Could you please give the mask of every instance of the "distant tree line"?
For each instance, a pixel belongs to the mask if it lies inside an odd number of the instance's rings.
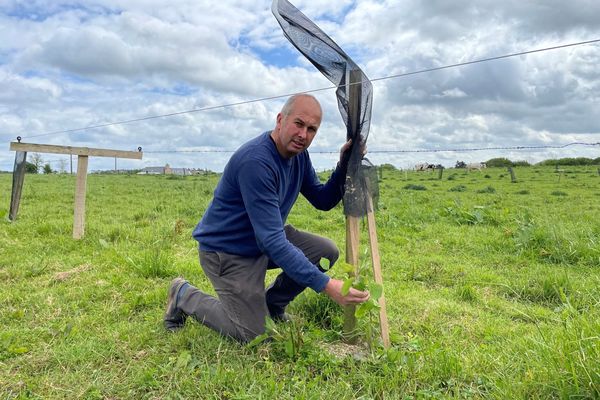
[[[506,158],[493,158],[485,162],[487,167],[508,167],[527,166],[531,166],[529,165],[531,164],[526,161],[512,161]]]
[[[26,173],[31,173],[36,174],[41,171],[45,174],[50,174],[55,172],[47,161],[45,164],[42,156],[38,153],[32,153],[29,157],[30,161],[26,161],[25,168]]]
[[[565,158],[544,160],[534,165],[543,166],[577,166],[600,165],[600,157],[594,159],[582,157],[576,158]],[[512,161],[506,158],[494,158],[484,161],[487,167],[521,167],[532,166],[528,161]],[[462,161],[457,161],[455,168],[466,168],[467,164]]]
[[[26,161],[26,164],[25,169],[26,173],[31,173],[35,174],[39,173],[40,167],[33,163],[29,162]],[[52,168],[49,163],[45,163],[41,169],[44,174],[50,174],[55,172]]]
[[[577,166],[596,165],[600,165],[600,157],[593,159],[582,157],[578,157],[576,158],[564,158],[552,160],[545,160],[537,164],[538,165],[553,166],[557,165],[566,166]]]

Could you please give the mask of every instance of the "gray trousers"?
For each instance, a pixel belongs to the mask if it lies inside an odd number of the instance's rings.
[[[219,298],[211,296],[192,286],[188,287],[178,303],[178,307],[186,314],[193,317],[199,322],[224,335],[242,342],[248,342],[265,331],[265,317],[283,314],[285,307],[306,288],[298,284],[284,272],[278,275],[273,283],[265,291],[265,277],[267,269],[277,268],[266,255],[251,258],[219,252],[200,251],[200,264],[213,286]],[[284,227],[287,240],[300,249],[310,261],[320,269],[319,262],[321,258],[328,258],[332,266],[339,257],[339,251],[334,242],[326,238],[298,230],[289,224]]]

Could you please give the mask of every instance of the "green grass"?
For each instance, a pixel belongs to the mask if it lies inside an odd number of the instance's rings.
[[[437,175],[387,170],[380,184],[379,210],[376,217],[387,307],[393,346],[389,349],[344,346],[339,339],[344,317],[339,307],[325,297],[306,291],[290,307],[298,322],[292,327],[280,327],[280,339],[251,348],[236,344],[191,321],[179,333],[169,334],[161,327],[168,281],[181,274],[195,285],[213,292],[198,264],[197,245],[190,234],[209,203],[218,176],[185,177],[89,175],[88,183],[85,239],[72,240],[74,177],[63,175],[27,175],[17,222],[7,221],[12,176],[0,173],[0,376],[0,398],[88,399],[141,398],[282,399],[561,398],[600,398],[600,180],[595,167],[567,167],[560,181],[551,167],[515,167],[518,182],[512,183],[505,170],[489,168],[483,175],[451,169],[439,181]],[[345,220],[340,206],[328,213],[316,211],[302,197],[289,217],[290,224],[334,239],[344,254]],[[365,269],[370,269],[366,227],[362,224],[361,260]],[[287,338],[293,338],[298,346],[290,350]],[[330,274],[340,277],[342,272],[333,267]]]

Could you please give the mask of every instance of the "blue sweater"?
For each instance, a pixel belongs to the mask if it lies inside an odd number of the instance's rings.
[[[282,159],[268,131],[242,145],[231,157],[215,190],[213,199],[193,233],[193,237],[198,241],[201,250],[222,252],[249,257],[255,257],[265,254],[295,281],[318,292],[322,291],[330,279],[307,259],[301,251],[287,240],[284,231],[284,224],[292,207],[300,192],[316,209],[329,210],[339,203],[343,195],[345,174],[340,168],[336,169],[326,184],[320,182],[313,168],[308,152],[305,151],[289,159]]]

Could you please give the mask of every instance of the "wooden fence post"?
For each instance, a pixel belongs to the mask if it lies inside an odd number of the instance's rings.
[[[438,180],[442,180],[443,172],[444,168],[443,166],[439,168],[438,176]]]
[[[510,165],[508,168],[508,172],[510,173],[511,179],[511,183],[516,183],[517,181],[515,174],[512,167]]]
[[[10,208],[9,213],[9,220],[13,221],[16,220],[17,215],[20,203],[24,178],[26,171],[26,161],[27,151],[17,151],[15,157],[15,161],[13,171],[13,178],[12,187]]]
[[[75,239],[80,239],[84,236],[85,226],[85,211],[86,189],[87,176],[88,160],[88,156],[82,155],[78,156],[77,170],[74,214],[73,237]]]

